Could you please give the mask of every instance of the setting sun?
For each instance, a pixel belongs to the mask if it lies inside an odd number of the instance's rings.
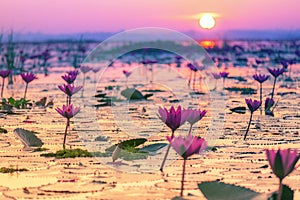
[[[199,23],[201,27],[201,28],[206,29],[210,29],[214,28],[214,27],[216,23],[214,18],[213,17],[213,16],[206,14],[204,15],[200,18]]]

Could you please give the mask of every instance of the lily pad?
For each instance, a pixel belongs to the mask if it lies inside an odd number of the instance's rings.
[[[16,133],[16,134],[21,140],[23,144],[27,147],[41,147],[43,144],[43,142],[37,137],[35,132],[30,131],[20,128],[18,128],[13,131]]]
[[[152,94],[148,94],[144,95],[138,90],[134,88],[126,88],[125,90],[121,91],[121,95],[125,97],[128,100],[145,100],[150,97],[154,95]]]
[[[245,114],[246,112],[246,107],[242,106],[238,106],[240,107],[231,108],[230,111],[241,114]]]
[[[155,152],[163,148],[169,144],[166,143],[155,143],[157,144],[153,144],[145,146],[144,147],[139,149],[141,151],[146,152],[150,152],[148,153],[153,152]]]
[[[214,199],[223,200],[230,200],[228,199],[240,200],[251,199],[259,195],[259,193],[258,193],[246,188],[230,184],[226,184],[222,182],[212,181],[214,182],[204,182],[200,184],[198,184],[198,187],[206,198],[209,200],[216,200]]]

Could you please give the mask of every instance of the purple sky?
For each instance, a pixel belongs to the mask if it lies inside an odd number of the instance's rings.
[[[8,30],[12,28],[17,32],[67,33],[86,32],[111,32],[140,27],[151,26],[156,26],[174,29],[181,31],[204,31],[199,27],[198,20],[200,15],[204,13],[212,13],[216,18],[217,23],[215,29],[217,31],[237,29],[245,30],[250,29],[260,30],[265,29],[282,29],[291,30],[300,29],[300,1],[298,0],[84,0],[83,0],[1,0],[0,7],[0,30]]]

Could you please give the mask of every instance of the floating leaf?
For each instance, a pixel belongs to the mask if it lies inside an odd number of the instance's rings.
[[[20,128],[15,129],[14,131],[17,135],[18,136],[19,136],[22,142],[26,147],[30,146],[31,147],[41,147],[43,144],[43,142],[37,137],[35,132],[30,131]]]
[[[246,107],[242,106],[238,106],[240,107],[231,108],[230,111],[241,114],[245,114],[246,112]]]
[[[223,200],[230,200],[228,199],[240,200],[251,199],[255,197],[260,194],[248,189],[243,187],[237,186],[231,184],[227,184],[220,182],[215,181],[213,182],[204,182],[200,184],[198,184],[198,187],[206,198],[209,200],[216,200],[214,199]]]
[[[155,143],[157,144],[153,144],[145,146],[144,147],[139,149],[140,151],[149,152],[155,152],[163,148],[169,144],[165,143]]]
[[[132,139],[124,141],[121,142],[106,149],[105,151],[111,152],[114,151],[116,146],[119,145],[120,145],[120,148],[124,150],[131,151],[135,149],[135,150],[139,150],[134,148],[142,144],[143,144],[148,140],[144,138],[138,138],[136,139]]]
[[[146,94],[145,96],[138,90],[134,88],[126,88],[125,90],[121,91],[121,95],[125,97],[126,99],[131,100],[145,100],[153,95],[154,94]]]

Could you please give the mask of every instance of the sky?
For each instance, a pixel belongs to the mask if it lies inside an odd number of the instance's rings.
[[[95,32],[116,32],[128,29],[151,26],[168,28],[180,31],[205,31],[199,27],[198,19],[200,15],[204,13],[211,13],[216,19],[216,25],[213,31],[236,30],[273,30],[277,29],[292,30],[300,29],[300,1],[298,0],[1,0],[0,5],[0,30],[8,30],[12,29],[16,32],[38,32],[51,34],[68,33]]]

